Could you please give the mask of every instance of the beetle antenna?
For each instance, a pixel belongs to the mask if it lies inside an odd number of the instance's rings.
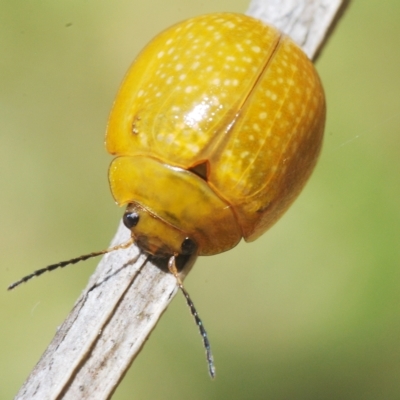
[[[185,297],[186,301],[195,320],[195,322],[198,327],[203,340],[203,344],[206,351],[206,357],[208,365],[209,375],[210,373],[211,378],[215,378],[216,374],[216,371],[214,363],[214,359],[212,353],[210,344],[207,333],[195,307],[187,291],[186,291],[180,278],[178,272],[175,262],[175,256],[171,256],[168,263],[168,268],[170,272],[174,275],[177,281],[179,287]]]
[[[133,238],[126,242],[109,248],[101,251],[95,252],[77,257],[66,261],[62,261],[37,270],[32,273],[9,285],[7,289],[11,290],[23,283],[28,281],[35,277],[39,276],[46,272],[50,272],[58,268],[62,268],[68,265],[75,264],[82,261],[117,250],[121,249],[125,249],[129,247],[129,246],[133,244]]]

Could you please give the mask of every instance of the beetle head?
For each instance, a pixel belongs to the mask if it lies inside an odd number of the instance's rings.
[[[147,253],[158,256],[168,256],[182,254],[187,255],[194,254],[197,250],[197,243],[186,234],[138,203],[129,203],[123,217],[123,221],[126,227],[131,230],[132,237],[134,241],[141,249]]]

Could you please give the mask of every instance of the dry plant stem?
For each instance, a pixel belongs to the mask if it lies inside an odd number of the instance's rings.
[[[129,366],[140,350],[149,334],[177,291],[176,279],[173,275],[165,273],[150,263],[147,256],[140,253],[135,245],[127,249],[114,252],[105,255],[70,314],[58,330],[56,335],[30,376],[17,395],[16,399],[106,399],[110,397]],[[130,237],[130,233],[121,223],[112,245],[124,242]]]
[[[116,251],[105,255],[73,309],[56,334],[49,346],[18,393],[15,399],[43,400],[64,399],[109,399],[177,291],[177,281],[173,275],[162,271],[155,265],[133,245],[129,249]],[[264,20],[275,25],[288,34],[305,49],[310,58],[314,58],[325,41],[338,15],[342,13],[349,0],[253,0],[247,14]],[[111,245],[122,243],[129,239],[129,232],[121,223]],[[180,276],[182,281],[196,259],[192,257]]]
[[[350,2],[350,0],[251,0],[249,8],[245,14],[252,16],[277,27],[277,28],[291,37],[304,51],[310,58],[315,61],[319,54],[323,46]]]

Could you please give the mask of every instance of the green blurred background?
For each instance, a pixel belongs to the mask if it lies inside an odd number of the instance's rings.
[[[176,297],[117,391],[114,399],[238,399],[311,400],[332,399],[367,400],[400,399],[400,104],[400,1],[354,1],[317,62],[328,100],[328,116],[324,148],[317,169],[301,196],[279,223],[254,244],[242,244],[228,253],[200,259],[185,282],[210,334],[217,367],[217,380],[209,381],[201,341],[181,294]],[[22,384],[73,305],[95,267],[96,260],[42,277],[10,293],[5,290],[8,284],[40,266],[106,247],[115,232],[122,211],[112,201],[107,182],[107,170],[111,157],[104,151],[103,138],[109,110],[121,79],[137,52],[160,30],[187,17],[215,11],[246,11],[248,0],[186,0],[42,1],[0,0],[0,167],[1,273],[0,399],[10,399]]]

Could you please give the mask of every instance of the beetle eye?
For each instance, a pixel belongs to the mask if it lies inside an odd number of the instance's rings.
[[[123,222],[125,226],[129,229],[131,229],[136,226],[139,221],[139,214],[135,212],[126,212],[123,217]]]
[[[191,239],[187,237],[184,240],[182,243],[181,248],[181,254],[185,255],[189,255],[194,253],[195,252],[197,247],[195,242]]]

